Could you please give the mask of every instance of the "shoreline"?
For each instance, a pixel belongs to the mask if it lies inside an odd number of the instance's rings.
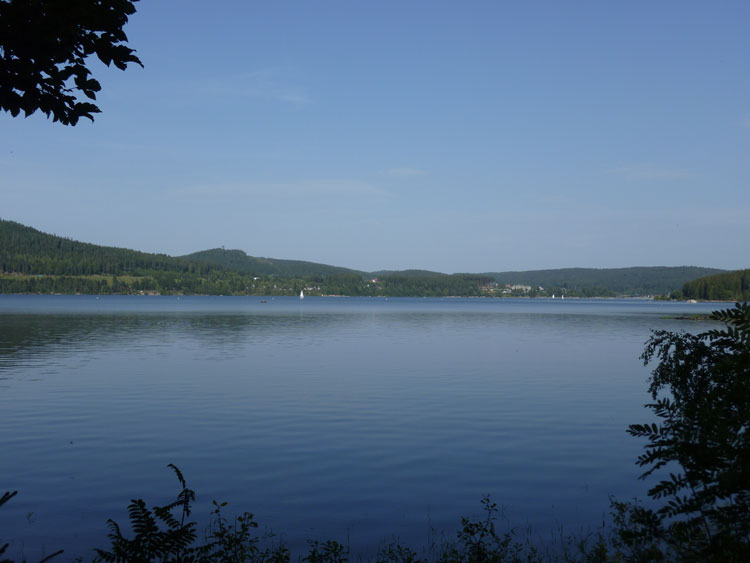
[[[616,300],[647,301],[666,303],[697,304],[709,303],[724,304],[732,304],[744,301],[736,300],[658,300],[650,296],[593,296],[589,297],[571,296],[564,299],[554,298],[547,296],[537,296],[533,297],[521,296],[459,295],[442,296],[422,295],[383,295],[307,294],[306,298],[324,297],[329,298],[364,298],[387,299],[403,298],[410,299],[482,299],[505,300],[546,300],[558,302],[571,301],[612,301]],[[171,293],[148,292],[140,293],[60,293],[25,292],[10,293],[0,292],[0,296],[80,296],[103,297],[209,297],[247,297],[268,298],[285,297],[296,298],[297,294],[221,294],[183,293],[179,292]]]

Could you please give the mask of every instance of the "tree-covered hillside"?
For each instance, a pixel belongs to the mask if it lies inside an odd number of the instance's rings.
[[[300,278],[308,276],[354,275],[362,277],[363,273],[350,269],[305,261],[276,259],[248,256],[243,250],[226,250],[221,248],[196,252],[180,257],[186,261],[217,265],[237,272],[258,275],[274,275],[286,278]]]
[[[48,234],[16,222],[0,219],[0,271],[33,275],[67,275],[71,276],[90,275],[141,275],[147,272],[160,271],[207,273],[216,267],[198,263],[194,263],[162,254],[152,254],[120,248],[95,245]]]
[[[297,288],[292,284],[273,284],[271,280],[256,280],[251,276],[230,271],[216,265],[189,261],[160,254],[152,254],[126,249],[95,245],[48,234],[12,221],[0,220],[0,293],[80,293],[97,294],[120,293],[184,293],[205,294],[266,293],[276,290],[290,293]]]
[[[177,257],[85,243],[45,233],[12,221],[0,220],[0,293],[167,293],[245,295],[293,295],[304,289],[307,294],[366,296],[550,296],[554,293],[582,297],[675,293],[683,285],[686,298],[729,299],[747,289],[747,278],[733,272],[726,278],[717,276],[695,286],[685,283],[722,270],[699,267],[594,269],[583,268],[483,274],[445,274],[423,270],[385,271],[369,273],[311,262],[252,257],[239,250],[214,249]]]
[[[500,272],[483,274],[495,279],[499,284],[524,284],[549,288],[558,288],[585,293],[590,289],[606,290],[616,295],[644,295],[667,294],[681,287],[687,282],[703,276],[720,273],[724,270],[690,266],[679,267],[637,267],[608,269],[576,268],[545,270]]]
[[[238,295],[296,295],[303,289],[309,294],[319,294],[375,296],[477,296],[482,294],[482,286],[492,280],[473,275],[450,275],[419,272],[401,273],[376,279],[357,271],[309,262],[255,258],[237,250],[214,249],[178,258],[80,242],[42,232],[15,222],[0,220],[0,293],[87,293],[92,294],[169,293]]]
[[[388,296],[414,296],[437,297],[460,296],[481,296],[486,293],[482,289],[493,280],[478,275],[462,274],[446,275],[442,274],[434,275],[410,275],[394,274],[380,278],[380,294]]]
[[[681,292],[675,292],[675,297],[689,299],[720,300],[750,301],[750,269],[744,269],[700,278],[683,284]]]

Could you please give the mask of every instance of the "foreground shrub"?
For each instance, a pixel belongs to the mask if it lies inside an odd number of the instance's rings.
[[[734,308],[715,312],[711,317],[725,324],[724,330],[712,330],[696,335],[663,331],[654,331],[642,357],[645,364],[659,360],[651,376],[649,389],[654,402],[647,405],[661,422],[631,425],[628,431],[631,435],[647,439],[646,450],[638,459],[638,465],[648,468],[640,478],[646,478],[660,470],[661,480],[647,492],[658,508],[652,509],[632,503],[613,503],[619,540],[633,560],[723,561],[750,561],[750,305],[738,303]]]

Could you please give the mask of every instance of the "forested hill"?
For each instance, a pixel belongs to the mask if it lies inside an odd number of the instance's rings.
[[[304,261],[275,259],[249,256],[242,250],[226,250],[222,248],[201,251],[180,257],[186,261],[217,265],[227,269],[242,273],[261,275],[274,275],[286,278],[300,278],[314,276],[349,275],[361,276],[365,273],[345,268]]]
[[[682,296],[677,291],[674,296],[689,299],[722,300],[750,301],[750,269],[743,269],[704,277],[685,283],[682,288]]]
[[[309,294],[388,296],[549,296],[558,292],[581,297],[679,293],[682,286],[687,298],[725,299],[747,289],[747,275],[732,273],[691,286],[686,282],[724,271],[700,267],[592,269],[582,268],[484,274],[445,274],[421,270],[385,271],[367,273],[345,268],[302,261],[251,257],[240,250],[215,249],[177,257],[85,243],[49,234],[15,222],[0,219],[0,293],[151,293],[293,295],[303,289]]]
[[[579,268],[521,271],[497,272],[482,274],[494,279],[500,284],[523,284],[548,288],[560,288],[581,293],[603,294],[607,291],[617,295],[646,295],[667,294],[681,287],[689,281],[704,276],[726,272],[724,270],[691,266],[682,266],[678,267],[636,267],[607,269]]]
[[[48,234],[16,222],[0,219],[0,272],[8,272],[32,275],[70,275],[74,276],[103,274],[110,275],[135,275],[147,271],[164,271],[205,273],[216,267],[208,265],[198,264],[161,254],[151,254],[127,249],[95,245]]]
[[[491,280],[473,275],[435,275],[427,277],[396,274],[375,281],[361,272],[308,262],[248,257],[243,251],[216,249],[178,258],[80,242],[46,233],[11,221],[0,220],[0,293],[56,293],[125,294],[140,293],[238,295],[297,295],[302,288],[309,294],[363,295],[372,296],[480,296]]]

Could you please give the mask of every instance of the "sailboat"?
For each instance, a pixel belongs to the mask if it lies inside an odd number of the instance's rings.
[[[302,289],[299,296],[300,300],[304,299],[304,293]]]

